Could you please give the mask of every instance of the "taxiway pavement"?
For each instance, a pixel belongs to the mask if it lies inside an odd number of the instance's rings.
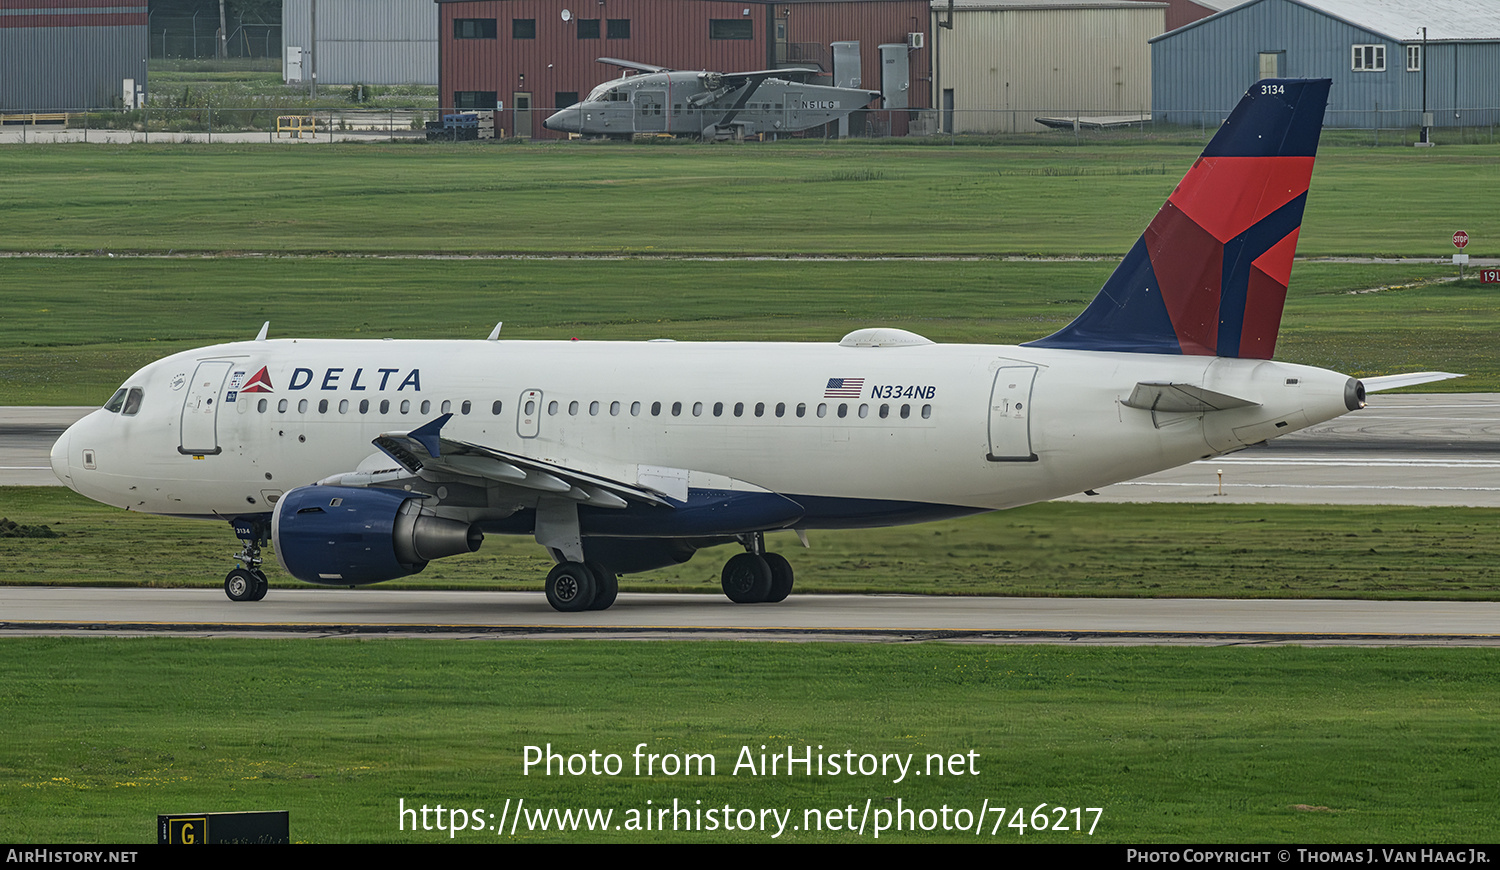
[[[422,591],[363,589],[274,588],[264,601],[232,603],[217,589],[74,588],[0,586],[0,635],[50,634],[121,635],[166,633],[205,637],[257,635],[313,637],[384,636],[515,638],[546,637],[888,641],[1227,645],[1500,646],[1500,602],[1436,602],[1432,601],[1005,598],[878,595],[795,595],[775,605],[734,605],[718,595],[622,594],[610,610],[572,614],[553,612],[541,592]]]

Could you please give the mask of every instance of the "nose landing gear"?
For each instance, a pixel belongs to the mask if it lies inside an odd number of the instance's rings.
[[[264,574],[257,569],[235,568],[228,573],[225,580],[225,593],[233,601],[258,601],[264,598],[268,590],[268,581]]]

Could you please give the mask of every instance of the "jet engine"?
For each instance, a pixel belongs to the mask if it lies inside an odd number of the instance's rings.
[[[423,494],[391,489],[312,485],[291,489],[277,502],[272,519],[271,538],[279,564],[291,575],[307,582],[330,585],[363,585],[415,574],[424,569],[429,560],[478,550],[484,535],[474,524],[435,516],[421,505]]]

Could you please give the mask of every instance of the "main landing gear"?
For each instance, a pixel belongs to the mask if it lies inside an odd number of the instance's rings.
[[[545,589],[547,600],[554,609],[563,612],[580,612],[590,610],[605,610],[615,602],[618,592],[618,578],[613,572],[596,562],[563,561],[554,566],[546,578]]]
[[[794,582],[793,569],[787,560],[778,554],[765,552],[763,533],[755,533],[739,538],[747,551],[730,558],[725,565],[721,577],[721,586],[726,596],[735,603],[776,603],[784,600],[792,590]]]
[[[260,601],[267,595],[268,581],[260,567],[263,563],[261,548],[266,539],[267,530],[263,522],[245,522],[236,520],[234,524],[235,532],[244,543],[241,552],[235,557],[241,564],[226,575],[224,586],[226,594],[231,601]]]

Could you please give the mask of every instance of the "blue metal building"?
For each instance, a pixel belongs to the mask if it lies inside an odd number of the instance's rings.
[[[1500,0],[1252,0],[1151,39],[1154,116],[1157,122],[1218,125],[1253,81],[1268,77],[1332,78],[1326,125],[1333,127],[1412,127],[1420,125],[1424,103],[1436,126],[1483,126],[1500,122]]]

